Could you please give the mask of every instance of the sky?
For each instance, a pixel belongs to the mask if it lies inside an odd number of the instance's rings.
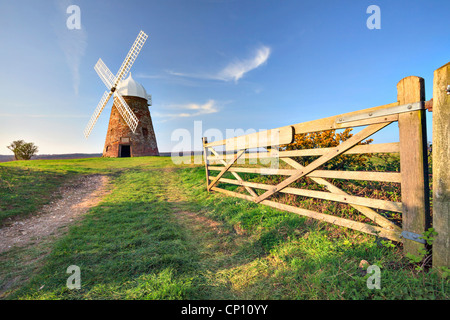
[[[211,141],[228,132],[249,132],[275,128],[390,103],[397,101],[396,85],[402,78],[413,75],[425,78],[426,100],[432,99],[433,71],[450,61],[450,1],[446,0],[370,0],[148,0],[144,1],[68,0],[0,0],[0,154],[13,154],[5,147],[15,140],[34,142],[39,148],[39,154],[82,153],[102,153],[112,102],[106,107],[88,139],[82,133],[106,88],[93,68],[100,57],[113,73],[117,72],[140,30],[146,31],[149,37],[131,69],[132,76],[152,95],[151,115],[160,152],[171,152],[183,142],[186,149],[201,150],[201,136],[206,135]],[[373,136],[378,143],[398,141],[398,131],[396,123]],[[68,29],[68,23],[74,11],[66,11],[73,4],[80,9],[80,28]],[[367,10],[370,5],[376,5],[380,10],[379,29],[370,29],[367,24],[374,12]],[[432,139],[431,121],[432,113],[427,112],[428,140]]]

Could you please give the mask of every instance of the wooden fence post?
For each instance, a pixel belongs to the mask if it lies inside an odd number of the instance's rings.
[[[411,232],[422,235],[430,227],[431,221],[429,206],[428,162],[427,159],[427,146],[425,110],[418,110],[399,114],[399,118],[398,122],[400,139],[399,143],[400,149],[401,193],[403,211],[402,215],[403,231]],[[397,84],[398,100],[399,104],[407,104],[425,100],[424,79],[419,77],[411,76],[403,79]],[[425,245],[408,239],[404,239],[404,252],[419,255],[419,249]]]
[[[449,260],[450,247],[449,245],[450,192],[450,111],[450,94],[447,93],[447,88],[450,83],[450,62],[434,71],[433,94],[433,137],[432,141],[433,183],[433,227],[438,234],[435,238],[433,245],[433,267],[450,267]]]
[[[206,184],[207,188],[209,184],[209,171],[208,154],[208,150],[206,146],[207,142],[207,138],[205,137],[202,138],[203,152],[203,157],[205,165],[206,177]],[[209,189],[206,190],[209,192]]]

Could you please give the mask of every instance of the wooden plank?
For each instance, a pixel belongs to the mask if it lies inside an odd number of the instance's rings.
[[[293,125],[296,134],[303,133],[315,132],[333,129],[338,129],[361,126],[368,124],[363,122],[356,124],[353,122],[338,124],[336,123],[336,119],[346,116],[358,114],[388,108],[399,105],[399,103],[397,102],[392,103],[376,107],[369,108],[352,112],[321,119]],[[378,119],[368,119],[375,121],[384,121],[384,119],[376,118]]]
[[[367,198],[349,195],[336,194],[327,192],[294,188],[287,187],[279,192],[290,194],[320,199],[327,200],[370,207],[378,209],[396,212],[402,212],[402,204],[399,202],[395,202],[377,199]],[[244,186],[266,190],[269,190],[274,186],[265,184],[222,178],[218,180],[221,182],[237,185]],[[209,178],[213,180],[213,177]]]
[[[304,133],[316,132],[333,129],[341,129],[367,125],[371,124],[395,121],[398,119],[397,115],[388,116],[386,120],[382,117],[371,119],[367,119],[367,121],[354,122],[344,123],[336,123],[336,119],[342,118],[342,117],[364,113],[369,113],[369,112],[388,108],[400,105],[398,102],[388,104],[379,106],[342,114],[316,120],[300,123],[295,124],[291,126],[286,126],[277,128],[271,130],[282,130],[286,128],[293,127],[295,134]],[[211,142],[207,144],[208,147],[224,145],[227,139],[223,140]]]
[[[209,168],[208,155],[208,150],[205,146],[206,143],[207,145],[207,139],[208,138],[204,137],[202,139],[203,150],[203,154],[205,166],[206,179],[207,191],[209,192],[208,186],[209,184],[209,171],[208,166]]]
[[[447,86],[450,85],[450,62],[434,71],[433,94],[433,152],[433,226],[438,234],[433,245],[433,267],[450,267],[450,239],[449,235],[450,223],[450,136],[450,96],[447,92]]]
[[[317,168],[333,158],[349,149],[364,139],[365,139],[388,125],[390,123],[382,123],[380,124],[374,124],[353,135],[352,137],[342,143],[327,154],[314,161],[307,166],[300,170],[295,174],[286,179],[270,190],[267,191],[254,200],[256,203],[260,202],[275,193],[281,190],[286,187],[293,182],[306,175]]]
[[[290,126],[277,129],[263,131],[226,140],[225,149],[228,151],[232,150],[251,149],[265,147],[275,146],[292,143],[294,139],[294,131],[293,127]]]
[[[399,242],[402,240],[398,231],[384,229],[376,226],[372,226],[367,224],[350,220],[305,209],[283,204],[268,200],[264,200],[259,203],[266,205],[282,210],[294,213],[311,218],[334,224],[340,226],[375,235],[393,240]],[[249,196],[231,191],[215,187],[211,189],[232,196],[237,197],[251,201],[254,199]]]
[[[236,161],[245,151],[245,149],[239,152],[234,156],[233,160],[228,163],[219,173],[208,186],[208,190],[210,190],[217,182],[223,175]]]
[[[381,144],[357,145],[343,153],[343,155],[358,154],[388,153],[399,153],[399,143],[379,143]],[[329,152],[333,148],[317,148],[313,149],[303,149],[299,150],[279,151],[278,153],[278,157],[281,158],[309,156],[318,156],[323,155]],[[246,153],[242,158],[248,159],[269,158],[274,157],[271,153],[267,152],[262,152],[256,153]],[[221,155],[217,153],[215,154],[217,155],[210,157],[211,161],[223,160],[227,158],[226,155]]]
[[[257,197],[257,195],[254,191],[254,190],[249,187],[245,187],[245,188],[252,196]],[[235,172],[231,172],[232,174],[237,180],[242,181],[242,178]],[[212,147],[210,148],[206,148],[212,151],[217,157],[218,155],[218,154],[216,150],[215,151]],[[224,160],[220,159],[219,161],[224,165],[226,166],[227,164]]]
[[[399,143],[381,143],[379,144],[356,145],[350,149],[343,153],[343,155],[360,154],[387,153],[399,153]],[[317,156],[325,154],[329,152],[331,148],[318,148],[314,149],[293,150],[285,151],[279,151],[279,158],[286,157],[309,156]]]
[[[397,172],[383,172],[361,171],[347,171],[325,170],[316,170],[306,175],[306,176],[312,178],[323,178],[340,179],[351,180],[374,181],[397,183],[401,183],[401,174]],[[234,172],[249,173],[271,175],[279,175],[290,176],[296,173],[298,170],[286,169],[260,168],[232,167],[227,171]],[[208,170],[215,171],[221,171],[223,167],[210,166]]]
[[[359,180],[370,181],[378,181],[396,183],[401,183],[401,174],[396,172],[383,172],[361,171],[345,171],[323,170],[316,170],[309,174],[308,177],[332,178],[333,179]]]
[[[400,114],[399,115],[400,157],[401,179],[401,195],[403,206],[403,212],[402,217],[403,223],[403,230],[419,234],[423,234],[430,226],[429,196],[428,175],[427,154],[426,145],[427,147],[426,127],[425,110],[419,110]],[[412,76],[403,79],[397,84],[398,100],[399,104],[406,104],[425,100],[424,79]],[[419,255],[419,250],[424,245],[411,240],[404,239],[404,249],[406,253],[410,253],[415,255]]]
[[[388,219],[384,217],[375,211],[370,208],[366,206],[355,204],[350,203],[351,206],[360,212],[365,216],[373,221],[382,227],[386,229],[392,230],[396,230],[401,233],[401,228]],[[314,178],[314,181],[320,184],[325,186],[330,192],[339,194],[344,195],[348,195],[347,193],[335,186],[329,182],[321,178]]]
[[[401,232],[401,228],[394,224],[393,222],[382,216],[372,209],[365,206],[361,206],[356,204],[349,204],[354,208],[373,221],[385,229],[394,230]],[[347,193],[337,187],[326,180],[322,178],[310,178],[315,182],[324,186],[332,193],[343,195],[348,195]],[[301,169],[303,166],[294,160],[289,158],[281,159],[296,169]]]
[[[263,131],[237,137],[213,142],[206,145],[209,147],[216,146],[225,145],[225,149],[228,151],[232,150],[251,149],[292,143],[294,139],[294,130],[292,126],[288,126],[279,128]]]
[[[255,168],[237,167],[233,167],[228,170],[231,172],[252,173],[260,174],[279,175],[287,175],[289,176],[296,173],[296,170],[284,169],[262,168]],[[212,166],[208,169],[215,171],[221,171],[223,167],[220,167]]]

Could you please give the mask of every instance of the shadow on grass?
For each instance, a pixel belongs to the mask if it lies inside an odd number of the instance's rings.
[[[173,299],[180,299],[198,297],[207,298],[203,294],[208,291],[206,280],[203,275],[207,273],[202,260],[201,244],[193,242],[189,235],[189,230],[178,224],[172,210],[173,202],[156,201],[130,201],[115,203],[105,202],[91,210],[84,220],[71,227],[67,235],[55,243],[52,252],[47,256],[46,261],[39,274],[35,276],[23,287],[8,297],[10,299]],[[65,283],[70,275],[65,272],[70,265],[80,266],[82,288],[78,290],[68,290]]]

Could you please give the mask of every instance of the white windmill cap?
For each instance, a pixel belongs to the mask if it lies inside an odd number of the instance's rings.
[[[120,95],[125,96],[131,96],[143,98],[147,100],[149,100],[149,96],[143,86],[132,78],[131,71],[128,77],[128,78],[122,81],[117,88],[117,91]]]

